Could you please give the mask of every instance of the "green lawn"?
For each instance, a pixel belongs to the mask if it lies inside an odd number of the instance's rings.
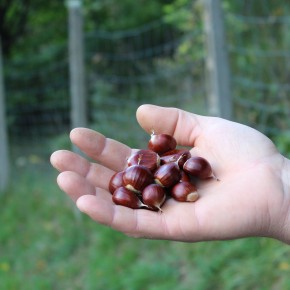
[[[182,290],[193,289],[197,290],[214,289],[290,289],[290,247],[279,242],[265,238],[191,244],[165,241],[155,241],[129,238],[111,229],[97,224],[76,210],[74,204],[58,188],[55,182],[56,172],[45,165],[39,164],[33,167],[27,165],[17,169],[10,190],[0,196],[0,289],[11,290],[53,289],[66,290],[93,290],[97,289],[128,290],[148,289],[153,290],[166,290],[173,289]]]

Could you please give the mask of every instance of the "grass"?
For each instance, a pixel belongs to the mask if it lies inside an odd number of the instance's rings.
[[[74,204],[57,187],[55,182],[56,172],[44,164],[40,163],[36,166],[24,165],[14,171],[13,182],[9,190],[0,196],[0,244],[0,289],[11,290],[51,289],[92,290],[104,289],[115,290],[161,290],[176,289],[180,290],[235,289],[289,289],[290,281],[290,247],[274,240],[263,238],[251,238],[232,241],[198,243],[192,244],[164,241],[154,241],[130,238],[109,228],[97,224],[76,210]]]

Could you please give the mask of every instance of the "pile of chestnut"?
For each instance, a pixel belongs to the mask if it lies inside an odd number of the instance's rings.
[[[162,211],[161,208],[167,198],[171,197],[178,201],[185,202],[195,202],[199,197],[194,181],[196,179],[216,178],[208,161],[202,157],[192,157],[189,150],[185,149],[177,149],[177,142],[173,136],[166,134],[156,134],[152,133],[148,145],[148,149],[142,149],[135,152],[127,159],[127,167],[123,171],[115,173],[110,180],[109,185],[109,191],[111,192],[113,202],[118,205],[122,205],[133,209],[146,208],[152,210]]]

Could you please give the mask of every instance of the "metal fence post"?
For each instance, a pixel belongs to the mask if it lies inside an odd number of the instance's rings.
[[[232,119],[232,99],[230,87],[230,73],[228,56],[225,33],[223,13],[220,0],[203,0],[204,4],[204,18],[207,52],[206,62],[208,98],[209,114],[229,119]]]
[[[68,0],[67,2],[69,21],[68,26],[69,24],[69,60],[70,82],[71,106],[71,124],[72,128],[83,126],[87,126],[87,108],[86,101],[87,103],[86,92],[85,70],[84,57],[84,46],[83,31],[83,27],[82,2],[81,0]]]
[[[0,38],[0,191],[4,191],[6,188],[8,184],[9,176],[9,167],[10,167],[8,147],[8,141],[6,124],[5,109],[5,98],[4,79],[3,66],[2,51],[2,47],[1,36]]]

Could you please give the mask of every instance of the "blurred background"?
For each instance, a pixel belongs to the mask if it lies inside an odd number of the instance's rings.
[[[57,188],[55,180],[57,174],[49,165],[49,156],[54,150],[71,148],[68,136],[71,127],[86,126],[134,147],[144,147],[149,137],[136,122],[135,113],[138,106],[144,103],[178,107],[195,113],[220,116],[247,124],[260,130],[272,139],[284,155],[290,157],[290,2],[279,0],[148,0],[144,1],[88,0],[51,1],[37,0],[0,0],[0,29],[2,53],[0,59],[0,157],[1,165],[0,222],[0,289],[156,289],[290,289],[290,247],[268,239],[245,239],[236,241],[199,243],[194,245],[164,241],[136,240],[94,223],[75,209],[73,203]]]

